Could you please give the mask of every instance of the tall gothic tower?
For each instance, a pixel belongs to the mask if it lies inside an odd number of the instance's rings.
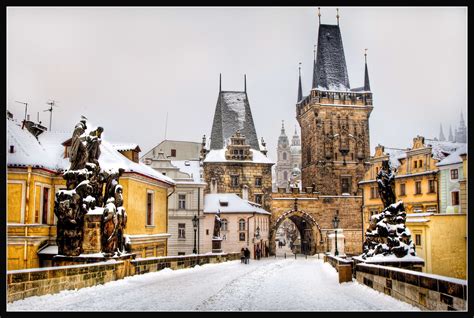
[[[281,132],[278,141],[277,150],[277,154],[276,177],[277,181],[276,184],[278,188],[287,187],[291,172],[291,154],[289,142],[288,138],[285,131],[284,122],[282,121]]]
[[[333,195],[340,195],[344,193],[356,194],[358,189],[358,182],[363,179],[365,168],[364,164],[370,156],[369,133],[369,117],[373,108],[367,65],[367,57],[365,53],[365,69],[364,86],[351,89],[348,76],[341,33],[339,25],[320,24],[317,46],[314,63],[312,88],[308,96],[301,96],[296,105],[297,119],[301,128],[302,150],[302,187],[313,187],[322,194]],[[297,90],[301,91],[301,81]]]

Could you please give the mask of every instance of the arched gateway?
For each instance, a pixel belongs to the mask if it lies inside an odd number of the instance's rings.
[[[302,210],[297,210],[293,209],[283,213],[276,219],[270,231],[270,254],[274,255],[276,248],[276,234],[278,229],[283,222],[288,219],[294,223],[300,234],[301,240],[301,252],[304,254],[313,255],[321,249],[322,249],[323,237],[320,226],[314,217]],[[319,245],[320,249],[317,248]]]

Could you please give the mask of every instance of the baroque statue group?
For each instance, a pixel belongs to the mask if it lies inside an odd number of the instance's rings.
[[[384,206],[383,212],[373,215],[370,220],[370,224],[366,232],[366,241],[364,241],[362,258],[366,259],[377,255],[381,255],[385,256],[394,255],[399,259],[408,255],[416,256],[415,246],[411,238],[411,234],[405,224],[406,220],[406,214],[402,200],[397,202],[394,189],[395,173],[388,160],[382,161],[382,166],[377,175],[377,181],[379,193]]]
[[[123,189],[118,180],[124,172],[123,168],[103,170],[99,163],[102,126],[87,133],[87,121],[83,119],[75,126],[71,141],[69,154],[70,168],[64,172],[63,177],[66,181],[67,190],[60,190],[56,195],[55,199],[54,212],[57,218],[57,236],[58,254],[66,256],[77,256],[83,253],[84,227],[85,217],[88,212],[102,212],[100,228],[101,236],[101,252],[108,257],[127,253],[129,249],[124,236],[124,231],[127,221],[127,214],[123,206]]]

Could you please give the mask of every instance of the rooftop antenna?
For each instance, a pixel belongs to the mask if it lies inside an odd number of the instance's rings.
[[[339,14],[339,10],[340,9],[336,8],[337,14],[336,15],[337,21],[337,25],[339,25],[339,16],[340,18]]]
[[[319,24],[321,24],[321,18],[320,7],[318,7],[318,14]]]
[[[167,134],[167,129],[168,115],[168,111],[166,114],[165,129],[164,140],[166,140]]]
[[[52,125],[52,118],[53,106],[57,107],[59,107],[55,104],[59,102],[58,101],[50,99],[51,100],[47,100],[49,101],[45,103],[51,106],[50,107],[50,108],[46,110],[44,110],[44,112],[49,111],[50,113],[50,122],[49,131],[51,131]]]
[[[246,74],[244,74],[244,91],[246,94]]]
[[[25,105],[25,115],[23,125],[24,127],[24,122],[26,121],[27,117],[27,110],[28,104],[27,102],[15,101],[15,102]]]

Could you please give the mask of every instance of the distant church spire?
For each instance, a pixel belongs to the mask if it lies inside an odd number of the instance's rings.
[[[449,141],[454,142],[454,136],[453,138],[452,128],[450,124],[449,133]]]
[[[301,61],[299,64],[299,75],[298,92],[298,98],[297,102],[300,102],[303,98],[302,90],[301,77]]]
[[[440,128],[439,137],[439,141],[446,141],[446,138],[445,138],[441,122],[440,124]]]
[[[318,7],[318,14],[319,24],[321,24],[321,18],[320,7]]]
[[[285,135],[284,120],[282,120],[281,135]]]
[[[467,142],[467,131],[464,120],[462,112],[461,111],[460,118],[460,123],[458,128],[456,131],[455,136],[456,134],[455,139],[456,142],[465,143]]]
[[[340,9],[336,8],[336,12],[337,12],[336,16],[337,20],[337,25],[339,25],[339,16],[340,18],[339,14],[339,10]]]
[[[370,91],[370,86],[368,70],[367,61],[367,50],[369,49],[365,49],[365,55],[364,53],[365,59],[365,71],[364,86],[364,90],[366,91]]]
[[[221,92],[221,72],[219,75],[219,92]]]

